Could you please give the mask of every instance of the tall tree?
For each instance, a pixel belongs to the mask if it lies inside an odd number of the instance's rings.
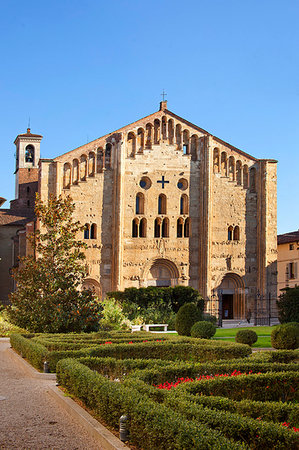
[[[13,272],[17,287],[15,292],[10,295],[12,305],[9,311],[11,321],[20,326],[34,332],[54,332],[85,331],[97,329],[99,320],[99,313],[101,309],[98,301],[90,290],[82,290],[82,283],[86,274],[84,249],[87,245],[78,239],[78,232],[84,228],[72,218],[75,206],[70,196],[65,198],[51,196],[45,205],[37,195],[35,211],[39,227],[29,238],[33,255],[21,258],[19,267]]]

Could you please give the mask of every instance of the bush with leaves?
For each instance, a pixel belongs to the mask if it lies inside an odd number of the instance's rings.
[[[279,319],[281,323],[292,322],[299,322],[299,286],[292,288],[285,288],[283,294],[279,298],[277,302],[277,306]]]
[[[281,325],[276,326],[273,330],[271,334],[271,343],[273,348],[280,349],[293,350],[299,348],[299,323],[295,322],[286,323]]]
[[[176,316],[176,322],[175,329],[179,335],[190,336],[191,334],[191,329],[194,324],[195,323],[202,320],[202,312],[195,304],[191,303],[187,303],[181,307]]]
[[[195,338],[208,339],[209,339],[215,335],[216,331],[216,327],[211,322],[205,321],[198,321],[192,326],[191,331],[191,336]]]
[[[258,339],[257,333],[255,331],[251,330],[240,330],[236,333],[235,340],[238,343],[246,344],[250,346],[252,346]]]
[[[130,321],[128,319],[123,312],[122,308],[119,302],[112,298],[107,298],[101,303],[102,309],[102,314],[101,312],[102,317],[100,321],[100,328],[103,330],[113,330],[130,329],[131,325]]]
[[[101,308],[99,302],[91,291],[81,289],[82,283],[86,275],[85,256],[83,251],[86,247],[85,243],[77,239],[77,233],[82,230],[79,222],[75,222],[72,217],[75,207],[71,197],[64,198],[51,196],[45,205],[37,195],[35,212],[39,225],[39,229],[29,237],[32,251],[32,255],[21,258],[19,267],[13,271],[17,289],[10,297],[12,305],[8,312],[11,322],[32,332],[46,332],[50,333],[97,330]]]

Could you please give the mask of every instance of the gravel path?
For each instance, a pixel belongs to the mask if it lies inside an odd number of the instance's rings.
[[[10,343],[6,340],[0,339],[0,449],[34,450],[45,449],[59,449],[73,450],[77,449],[100,450],[99,446],[78,423],[73,420],[55,401],[48,393],[48,386],[54,381],[32,378],[24,371],[20,367],[10,355]]]

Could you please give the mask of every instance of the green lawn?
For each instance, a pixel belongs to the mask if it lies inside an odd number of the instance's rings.
[[[271,343],[271,339],[270,336],[259,336],[257,342],[251,347],[264,348],[270,348],[272,347]],[[219,337],[215,339],[217,340],[222,340],[227,342],[228,341],[235,342],[235,338],[234,337],[230,337],[224,338]],[[214,340],[215,338],[215,337],[213,338]]]
[[[260,326],[256,327],[242,327],[238,328],[238,327],[226,329],[221,328],[217,328],[216,332],[215,337],[234,337],[239,330],[245,330],[247,329],[255,331],[258,336],[270,336],[272,331],[273,331],[274,327],[266,326]]]

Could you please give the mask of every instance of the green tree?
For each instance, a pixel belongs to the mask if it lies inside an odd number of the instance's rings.
[[[279,319],[281,323],[292,322],[299,322],[299,287],[295,287],[293,288],[285,288],[283,294],[279,298],[277,302],[278,313]]]
[[[21,258],[19,267],[13,272],[17,287],[15,292],[10,295],[12,305],[9,310],[10,320],[17,325],[33,332],[61,332],[97,330],[101,308],[92,291],[81,289],[82,283],[86,275],[84,247],[85,249],[87,244],[77,239],[78,232],[83,229],[79,222],[75,222],[72,217],[75,207],[71,197],[64,198],[51,196],[45,205],[37,195],[35,210],[40,229],[36,231],[28,238],[30,242],[34,255]]]

